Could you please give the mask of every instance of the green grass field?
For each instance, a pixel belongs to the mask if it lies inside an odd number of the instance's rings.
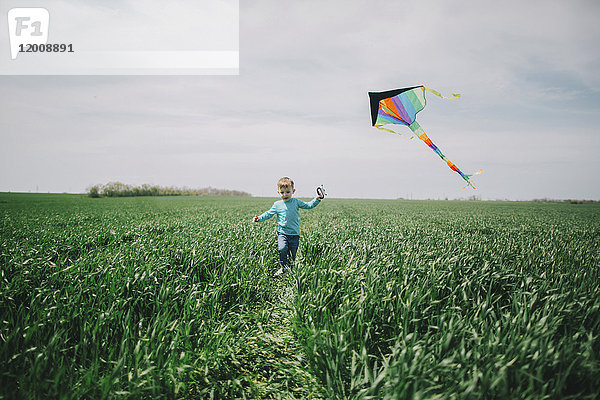
[[[221,398],[426,399],[430,398],[485,399],[523,398],[588,399],[600,398],[600,204],[353,200],[327,199],[315,209],[301,213],[302,237],[295,270],[283,280],[269,278],[277,266],[274,220],[252,225],[251,218],[269,208],[274,199],[254,198],[177,197],[92,199],[77,195],[4,194],[0,194],[0,398],[38,399]]]

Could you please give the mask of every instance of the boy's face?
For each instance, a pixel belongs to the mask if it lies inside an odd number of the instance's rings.
[[[278,190],[279,195],[281,196],[282,200],[286,201],[292,198],[293,194],[295,193],[295,189],[294,189],[290,187],[280,187]]]

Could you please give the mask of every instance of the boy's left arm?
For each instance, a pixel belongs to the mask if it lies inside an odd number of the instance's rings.
[[[319,199],[319,197],[315,197],[311,202],[307,203],[301,200],[297,199],[299,208],[307,209],[311,209],[315,207],[319,204],[322,199],[323,198]]]

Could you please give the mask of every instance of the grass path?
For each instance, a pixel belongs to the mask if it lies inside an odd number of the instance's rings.
[[[264,307],[271,311],[266,324],[258,327],[259,334],[248,344],[249,351],[247,363],[253,363],[249,367],[259,391],[259,398],[268,399],[322,399],[326,398],[324,389],[310,370],[305,354],[293,334],[293,304],[294,292],[292,275],[275,281],[271,289],[273,294],[271,302]]]

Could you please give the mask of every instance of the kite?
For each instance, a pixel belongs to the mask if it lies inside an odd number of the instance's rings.
[[[372,125],[381,130],[399,134],[401,133],[381,127],[387,124],[399,124],[408,126],[415,135],[424,142],[436,153],[441,157],[452,170],[456,172],[469,184],[462,189],[470,186],[475,189],[470,179],[471,176],[479,174],[484,170],[480,170],[473,174],[465,174],[453,163],[447,159],[437,146],[432,142],[416,120],[416,114],[424,108],[426,104],[425,95],[426,90],[440,97],[448,99],[460,98],[460,94],[453,94],[452,97],[444,97],[437,91],[421,86],[412,87],[392,90],[381,92],[369,92],[372,122]],[[409,140],[415,137],[411,136]]]

